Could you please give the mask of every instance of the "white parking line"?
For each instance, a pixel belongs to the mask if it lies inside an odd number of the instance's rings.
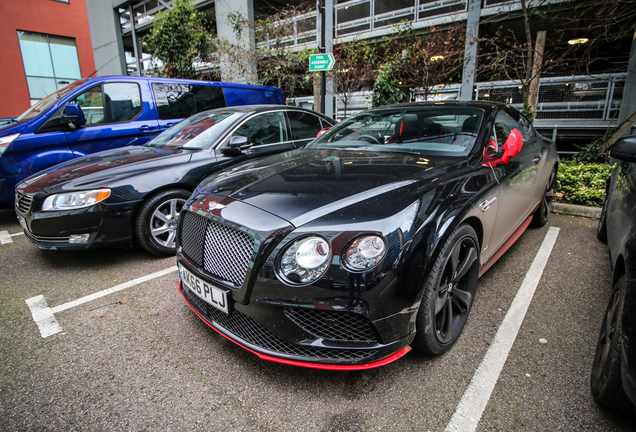
[[[49,307],[44,296],[41,295],[25,300],[30,309],[34,320],[40,331],[42,337],[45,338],[62,331],[61,327],[55,318],[55,314],[116,292],[123,290],[161,276],[174,272],[178,270],[177,265],[163,270],[147,275],[116,286],[52,308]]]
[[[445,431],[450,432],[471,432],[475,431],[515,340],[526,314],[558,235],[560,228],[550,227],[538,252],[520,288],[494,338],[492,343],[471,381]]]
[[[23,232],[11,234],[10,235],[8,231],[0,231],[0,244],[4,244],[13,243],[13,241],[12,237],[20,235],[24,235],[24,233]]]

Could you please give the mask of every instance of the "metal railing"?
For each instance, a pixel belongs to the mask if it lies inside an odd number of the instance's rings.
[[[540,82],[535,125],[544,128],[562,127],[591,128],[607,127],[616,123],[621,103],[626,73],[600,75],[542,78]],[[474,100],[502,102],[519,109],[523,107],[523,89],[517,81],[476,82]],[[347,106],[347,117],[371,107],[371,91],[360,91],[352,94]],[[428,101],[457,100],[459,96],[460,84],[432,87],[428,97]],[[313,108],[313,97],[302,97],[289,101],[298,105]],[[338,96],[337,119],[345,118],[343,101]],[[423,100],[422,96],[415,100]]]

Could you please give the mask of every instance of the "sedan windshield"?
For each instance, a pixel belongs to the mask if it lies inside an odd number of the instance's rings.
[[[210,147],[216,141],[218,137],[240,118],[244,116],[244,113],[238,113],[230,111],[223,111],[214,113],[206,112],[194,115],[176,124],[146,144],[148,146],[159,148],[178,148],[198,150]]]
[[[435,156],[466,156],[474,147],[484,114],[483,109],[471,107],[430,105],[432,106],[400,107],[368,111],[347,119],[310,144],[309,148],[331,148],[381,151],[386,152],[404,152]]]

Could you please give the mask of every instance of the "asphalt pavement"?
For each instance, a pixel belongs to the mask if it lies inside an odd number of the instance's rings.
[[[632,431],[633,415],[619,415],[598,407],[589,391],[589,377],[595,343],[612,282],[607,247],[595,238],[596,220],[553,214],[546,228],[528,229],[511,249],[481,278],[472,313],[460,339],[448,353],[433,359],[414,352],[387,366],[366,371],[336,372],[313,370],[263,361],[209,329],[189,308],[177,291],[178,275],[172,271],[54,313],[60,331],[44,338],[26,301],[42,295],[51,310],[74,301],[175,266],[175,258],[157,259],[136,248],[69,252],[39,250],[25,238],[11,210],[0,210],[0,387],[0,431],[27,430],[312,431],[444,431],[488,351],[551,226],[560,229],[524,319],[476,427],[476,431]]]

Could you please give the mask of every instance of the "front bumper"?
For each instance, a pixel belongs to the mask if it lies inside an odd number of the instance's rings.
[[[49,250],[79,250],[91,248],[104,247],[126,246],[132,244],[132,217],[136,202],[116,204],[98,204],[92,207],[67,211],[52,211],[48,212],[36,211],[22,212],[16,208],[18,219],[22,219],[22,223],[26,237],[39,248]],[[80,243],[70,243],[71,235],[89,234],[88,240]]]
[[[321,339],[308,332],[306,339],[291,342],[276,335],[250,316],[250,307],[238,304],[234,304],[234,309],[230,314],[226,314],[203,301],[180,282],[179,290],[189,306],[202,320],[220,334],[263,359],[280,363],[311,368],[335,370],[361,370],[383,366],[400,358],[410,351],[409,344],[413,337],[384,345],[379,343]],[[344,313],[332,312],[330,318],[328,313],[320,320],[313,319],[314,329],[317,321],[328,322],[335,315]],[[287,325],[307,331],[299,322],[290,320]],[[289,311],[298,311],[298,309],[284,308],[277,312],[289,316]],[[360,325],[359,320],[357,325],[352,325],[351,329]]]

